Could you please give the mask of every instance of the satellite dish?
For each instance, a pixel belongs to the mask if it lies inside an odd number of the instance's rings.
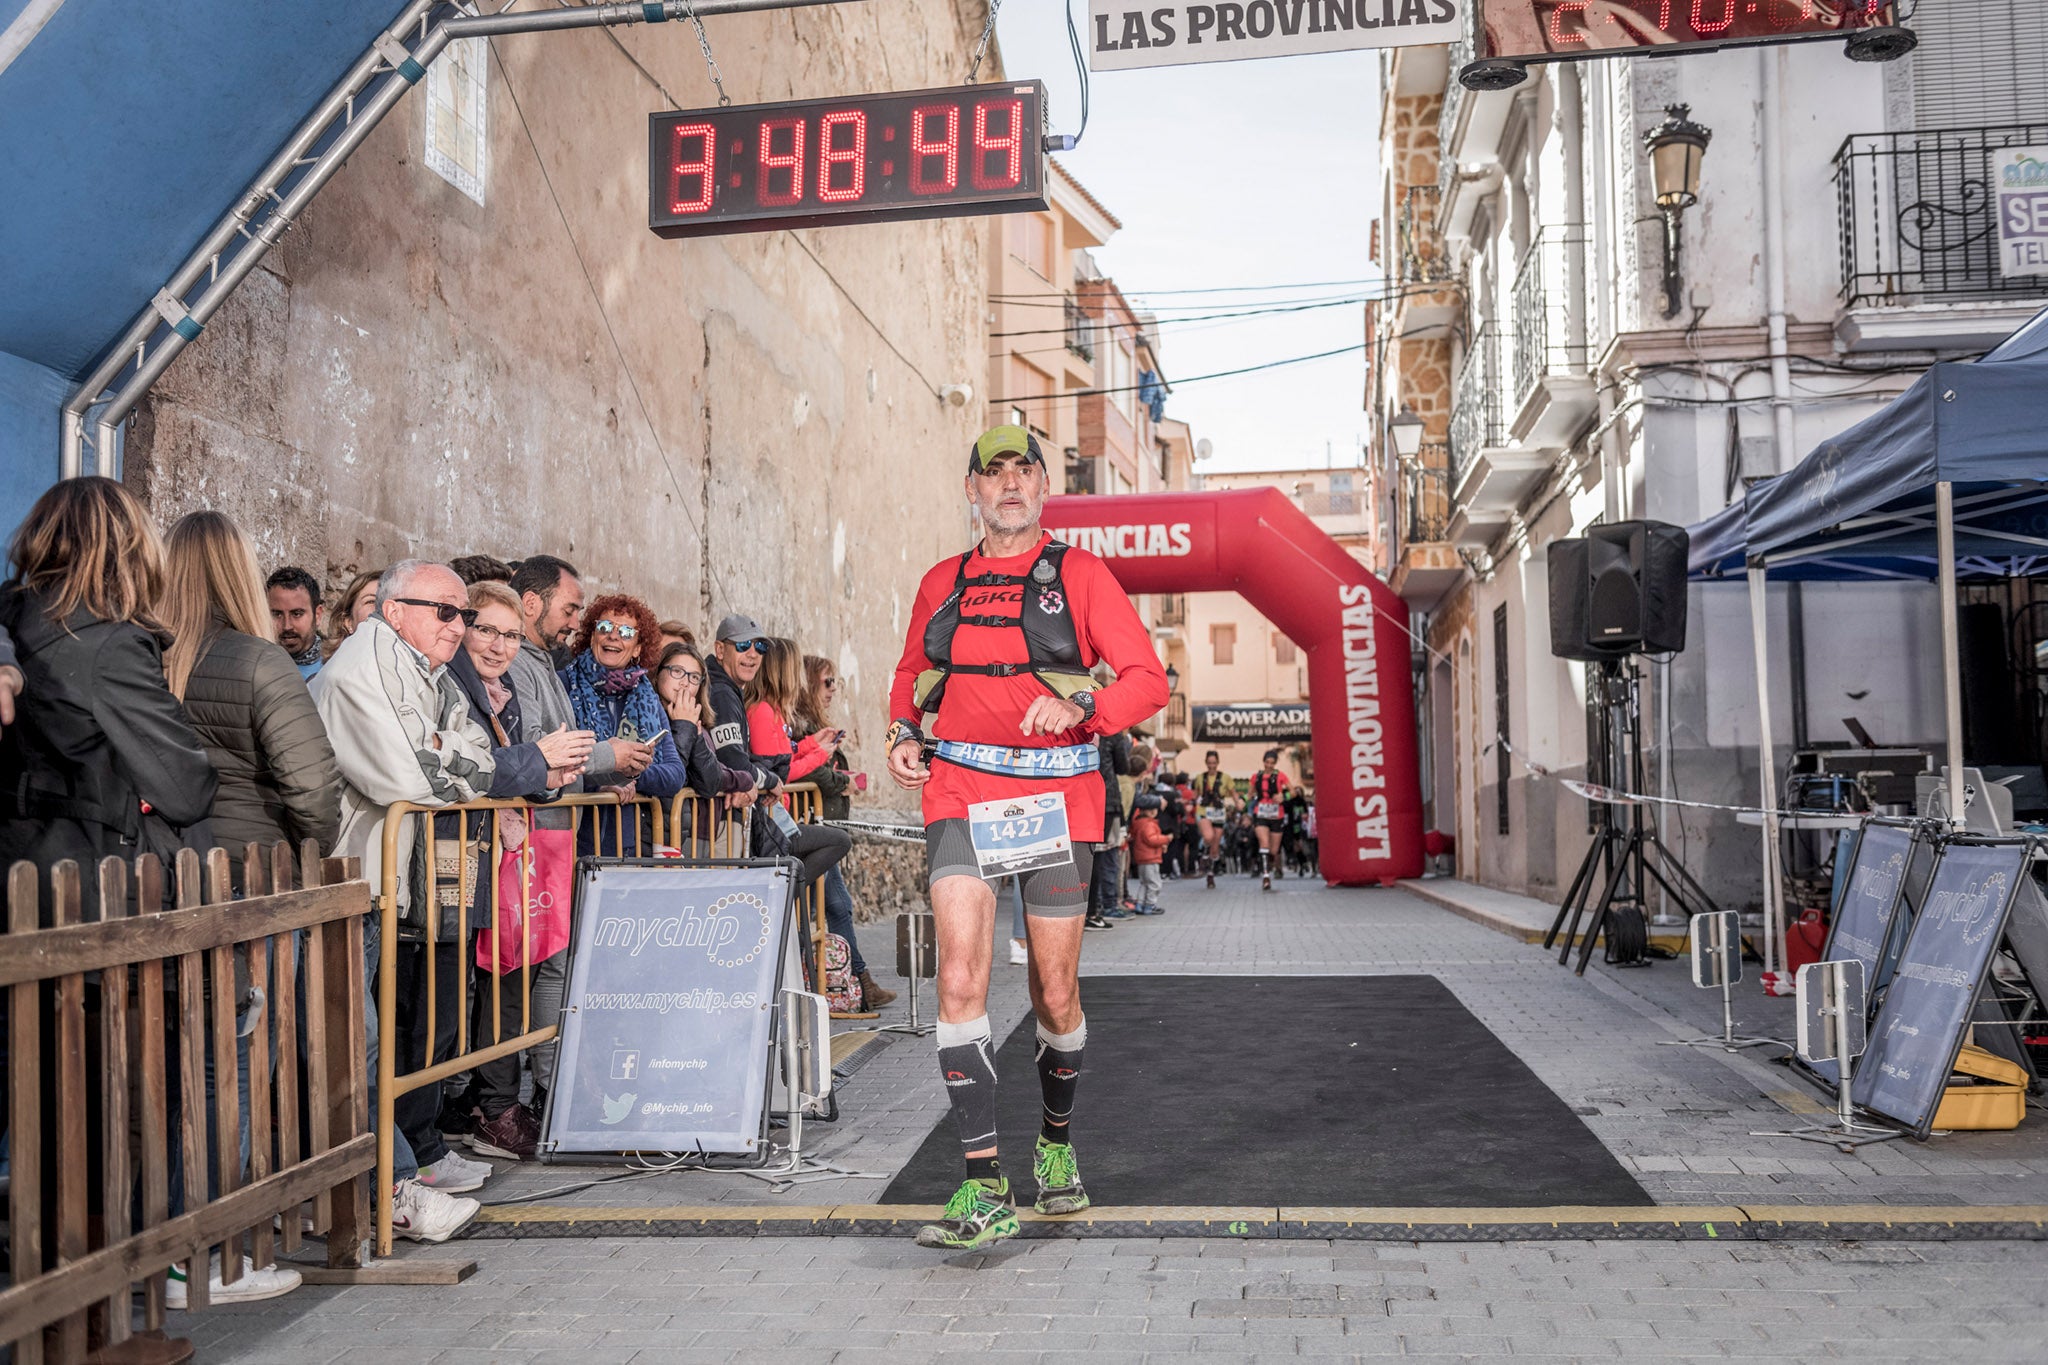
[[[1207,438],[1201,438],[1195,445],[1195,458],[1199,461],[1205,461],[1213,456],[1213,442]]]

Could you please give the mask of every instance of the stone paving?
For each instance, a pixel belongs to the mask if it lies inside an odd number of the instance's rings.
[[[174,1321],[208,1360],[318,1362],[391,1352],[410,1362],[606,1362],[1027,1360],[1351,1358],[1366,1356],[1929,1360],[1963,1351],[1971,1361],[2048,1359],[2048,1245],[2026,1242],[1898,1243],[1530,1242],[1479,1244],[1080,1238],[1010,1243],[985,1254],[943,1258],[891,1238],[473,1240],[429,1251],[475,1258],[479,1275],[452,1288],[305,1288],[283,1299]],[[1822,1100],[1785,1069],[1748,1056],[1656,1044],[1719,1026],[1718,997],[1690,989],[1682,962],[1575,977],[1538,948],[1399,890],[1333,890],[1288,880],[1271,896],[1238,878],[1209,893],[1194,882],[1168,884],[1167,915],[1087,936],[1086,973],[1434,973],[1561,1095],[1660,1203],[2048,1204],[2048,1126],[2035,1115],[2017,1131],[1884,1144],[1853,1157],[1749,1132],[1806,1121]],[[842,1087],[845,1120],[821,1129],[823,1153],[865,1170],[892,1174],[944,1107],[928,1040],[900,1038],[875,1046]],[[831,1181],[779,1193],[741,1176],[666,1173],[597,1185],[557,1199],[605,1205],[808,1204],[873,1201],[882,1181]],[[500,1176],[483,1197],[513,1199],[610,1172],[531,1165]],[[1789,1004],[1761,996],[1750,983],[1737,994],[1739,1031],[1789,1036]],[[990,1016],[999,1037],[1024,1013],[1023,971],[998,962]]]

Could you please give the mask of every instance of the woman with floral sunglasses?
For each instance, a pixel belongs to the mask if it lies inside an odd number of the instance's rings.
[[[646,767],[624,785],[602,787],[627,799],[652,796],[666,801],[682,789],[686,771],[670,730],[668,715],[649,675],[661,651],[656,617],[644,603],[626,594],[602,595],[588,606],[572,648],[571,664],[559,671],[579,727],[593,732],[597,742],[613,741],[614,751],[650,759]],[[587,851],[606,855],[617,849],[609,812],[600,812],[595,842],[588,838],[578,842]],[[640,851],[637,822],[629,822],[624,853],[635,857]]]

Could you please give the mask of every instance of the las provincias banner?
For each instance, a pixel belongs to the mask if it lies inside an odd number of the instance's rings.
[[[1456,42],[1463,29],[1461,9],[1473,0],[1223,0],[1215,3],[1150,3],[1145,0],[1091,0],[1089,69],[1114,70],[1424,44]]]

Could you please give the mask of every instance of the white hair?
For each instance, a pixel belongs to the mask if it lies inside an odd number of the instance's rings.
[[[378,579],[373,609],[381,616],[387,602],[410,592],[413,584],[422,573],[432,570],[438,570],[458,579],[459,575],[446,563],[405,558],[389,566]]]

